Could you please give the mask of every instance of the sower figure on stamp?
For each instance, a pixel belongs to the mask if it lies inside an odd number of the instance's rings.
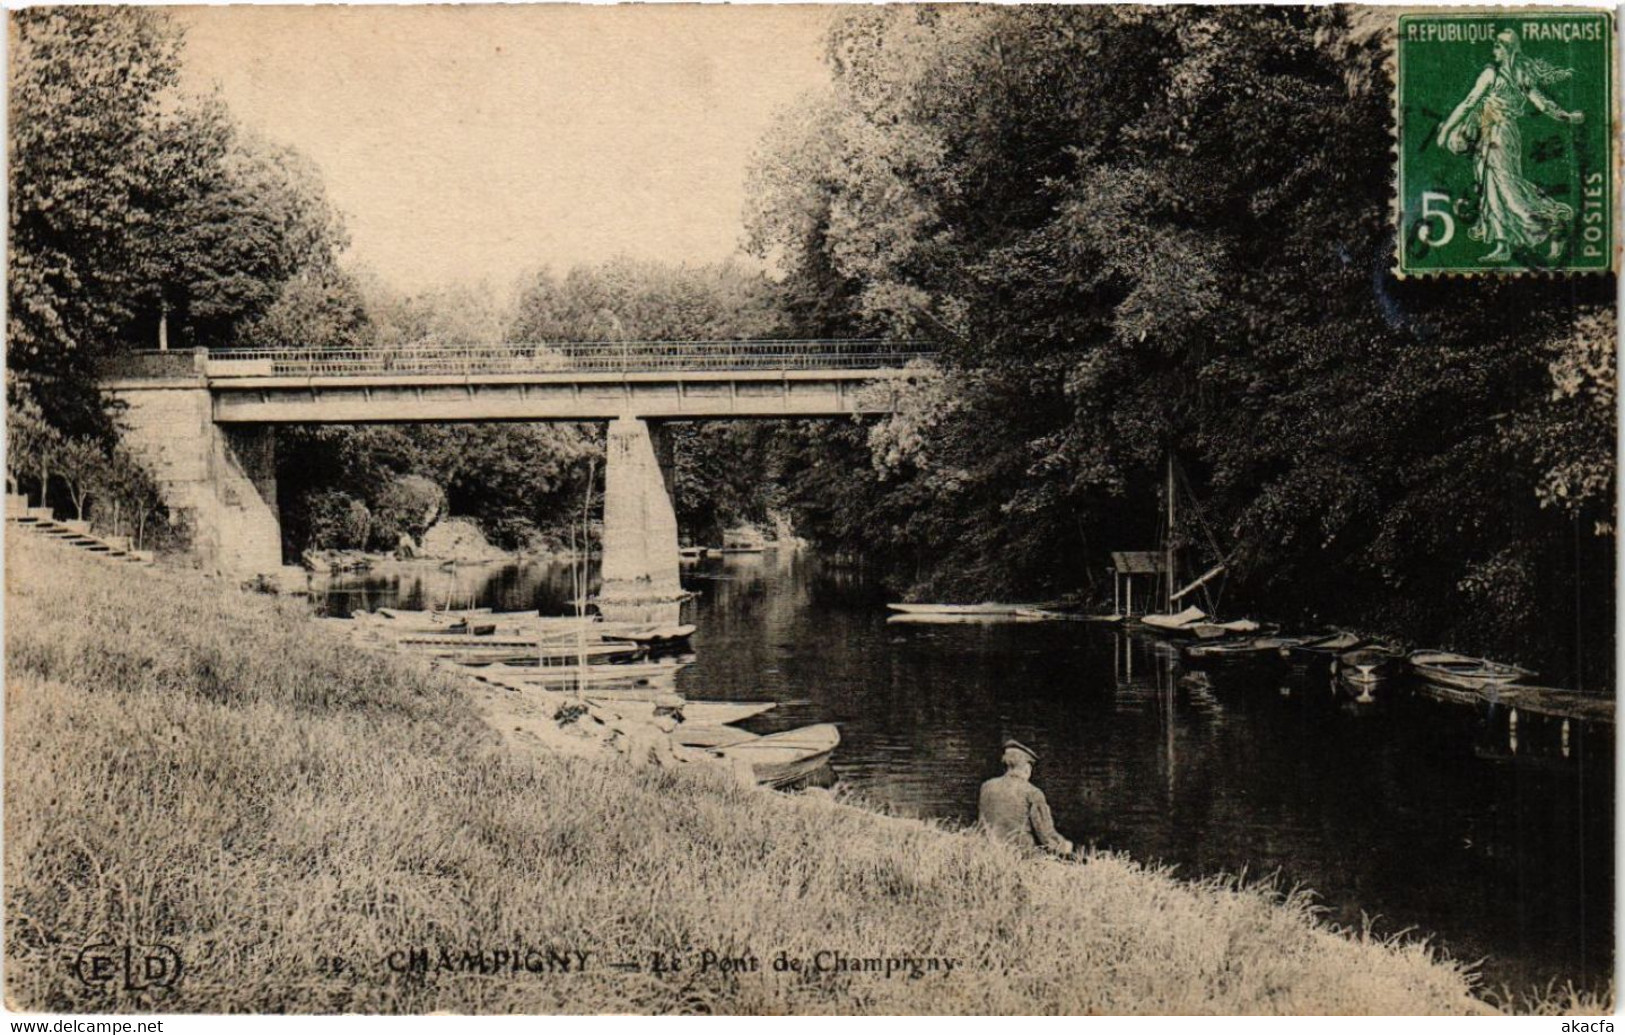
[[[1481,214],[1468,236],[1493,246],[1482,262],[1506,262],[1512,258],[1512,249],[1548,245],[1547,259],[1558,259],[1574,213],[1572,207],[1553,199],[1523,175],[1523,143],[1518,121],[1529,105],[1558,122],[1577,124],[1583,121],[1583,113],[1567,111],[1543,93],[1539,87],[1568,78],[1572,72],[1523,55],[1517,33],[1507,30],[1496,34],[1493,62],[1483,70],[1471,91],[1439,127],[1436,142],[1457,155],[1472,151]]]
[[[1027,849],[1040,849],[1057,855],[1071,856],[1074,845],[1057,832],[1044,793],[1030,782],[1032,766],[1039,759],[1035,752],[1015,740],[1005,740],[1002,758],[1006,773],[983,783],[979,798],[979,825],[1000,838]]]

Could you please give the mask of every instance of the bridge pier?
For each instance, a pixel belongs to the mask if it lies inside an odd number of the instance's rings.
[[[602,554],[602,585],[597,602],[600,612],[610,621],[676,623],[684,593],[680,585],[677,523],[672,497],[672,460],[669,439],[661,426],[633,417],[620,417],[610,422],[607,436]]]
[[[275,433],[273,425],[221,425],[214,422],[211,394],[205,386],[115,393],[123,402],[123,440],[127,448],[151,470],[174,520],[183,521],[191,526],[193,551],[203,569],[238,578],[277,572],[283,563],[275,475]]]

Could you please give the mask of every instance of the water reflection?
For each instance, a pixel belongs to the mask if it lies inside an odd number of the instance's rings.
[[[887,626],[884,593],[855,571],[822,567],[806,555],[766,553],[707,560],[684,568],[684,586],[699,593],[682,618],[697,625],[694,663],[675,676],[678,689],[694,698],[777,701],[777,708],[747,724],[760,733],[826,720],[840,723],[844,739],[832,764],[843,783],[901,813],[969,823],[980,782],[997,772],[1001,740],[1015,736],[1041,754],[1035,775],[1067,836],[1178,865],[1187,874],[1280,871],[1284,882],[1315,888],[1333,921],[1355,927],[1375,915],[1379,932],[1411,927],[1435,934],[1458,959],[1479,959],[1490,983],[1522,988],[1554,979],[1599,988],[1612,973],[1613,847],[1613,742],[1612,727],[1550,719],[1497,706],[1463,707],[1396,691],[1364,704],[1337,692],[1330,676],[1271,665],[1186,672],[1173,645],[1079,622]],[[424,606],[454,597],[504,609],[571,610],[568,568],[534,567],[366,576],[342,582],[326,600],[336,614],[358,606]]]

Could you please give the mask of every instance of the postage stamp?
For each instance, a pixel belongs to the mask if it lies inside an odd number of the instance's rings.
[[[1614,23],[1610,11],[1566,9],[1480,10],[1400,15],[1397,40],[1398,215],[1397,272],[1401,275],[1608,271],[1614,265],[1613,86]]]

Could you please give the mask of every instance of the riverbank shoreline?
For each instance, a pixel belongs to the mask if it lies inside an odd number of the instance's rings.
[[[191,573],[115,571],[14,532],[7,537],[8,998],[23,1009],[105,1009],[55,961],[94,930],[115,930],[173,945],[189,964],[186,983],[117,1008],[170,1011],[923,1013],[1438,1014],[1488,1012],[1465,969],[1422,944],[1371,940],[1320,925],[1309,899],[1221,878],[1191,883],[1111,854],[1082,867],[1022,858],[982,838],[922,821],[884,816],[816,795],[740,789],[723,771],[634,769],[601,744],[573,752],[544,706],[404,659],[360,654],[292,601],[244,593]],[[426,947],[485,962],[514,945],[584,952],[601,965],[539,981],[532,974],[395,973],[391,953]],[[820,957],[939,962],[916,976],[819,968]],[[658,956],[691,959],[689,969],[655,975],[648,966]],[[347,973],[322,973],[315,952],[356,962]]]

